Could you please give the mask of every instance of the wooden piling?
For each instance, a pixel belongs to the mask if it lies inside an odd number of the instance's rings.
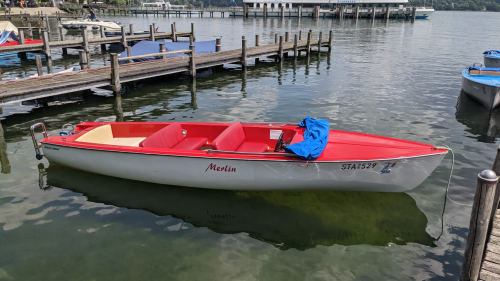
[[[280,11],[280,15],[282,20],[283,20],[285,15],[284,14],[284,5],[282,4]]]
[[[332,50],[333,42],[333,31],[330,31],[329,33],[329,37],[328,50],[330,51]]]
[[[275,34],[275,44],[279,43],[278,42],[278,34]]]
[[[308,34],[307,41],[306,51],[307,55],[309,55],[311,50],[311,46],[312,34],[312,30],[310,30]]]
[[[486,169],[485,171],[478,175],[477,185],[472,208],[469,231],[464,256],[464,261],[462,267],[460,281],[475,281],[478,279],[485,247],[489,223],[493,206],[493,202],[498,178],[494,172]]]
[[[125,26],[121,26],[121,41],[123,48],[126,48],[128,45],[126,38]]]
[[[165,52],[166,52],[165,45],[165,43],[160,43],[159,47],[159,51],[160,53]],[[166,55],[162,55],[162,59],[166,59]]]
[[[105,38],[106,37],[104,27],[102,26],[100,26],[100,36],[101,38]],[[101,47],[101,51],[106,51],[106,44],[101,44],[100,47]]]
[[[195,47],[192,43],[189,47],[190,53],[190,62],[189,66],[190,70],[190,75],[193,80],[196,78],[196,74],[195,57]]]
[[[132,53],[131,46],[127,46],[126,48],[127,52],[127,57],[131,57],[132,55]],[[132,60],[128,60],[128,63],[132,63],[133,62]]]
[[[386,8],[386,13],[385,18],[387,21],[390,17],[390,8],[388,5]]]
[[[221,38],[216,38],[216,52],[220,52],[221,50]]]
[[[42,31],[43,49],[43,51],[47,59],[50,59],[51,57],[51,51],[49,43],[49,39],[47,31],[43,30],[45,31]]]
[[[245,36],[242,36],[242,50],[241,61],[242,67],[245,71],[246,70],[247,62],[247,56],[246,54],[247,44]]]
[[[41,56],[40,55],[36,55],[35,57],[37,72],[38,76],[43,76],[43,72]]]
[[[118,54],[112,52],[111,57],[111,86],[113,90],[114,93],[117,94],[121,92],[121,86],[119,76],[119,69]]]
[[[155,24],[154,22],[151,26],[150,24],[150,41],[155,41]]]
[[[416,19],[416,7],[413,7],[412,10],[411,19],[414,20]]]
[[[171,32],[172,38],[172,42],[177,42],[177,38],[176,33],[175,23],[172,23],[171,26]]]
[[[283,36],[280,36],[279,39],[279,47],[278,56],[281,62],[283,59]]]
[[[285,42],[289,42],[290,38],[289,37],[289,32],[286,32],[285,35]]]
[[[80,67],[82,70],[86,70],[89,69],[88,64],[88,59],[87,52],[83,50],[80,50],[79,53],[79,61]]]
[[[302,16],[302,6],[299,6],[298,9],[298,18],[300,19]]]
[[[298,36],[296,33],[294,36],[294,45],[293,49],[294,53],[294,57],[297,57],[298,55]]]
[[[134,35],[134,33],[133,24],[129,24],[129,33],[130,35]]]
[[[264,19],[267,19],[268,12],[267,11],[267,6],[268,5],[264,4],[263,11],[263,15]]]
[[[194,23],[191,23],[191,37],[193,40],[193,42],[196,42],[196,38],[194,28]]]
[[[63,27],[59,27],[60,41],[65,41],[65,37],[63,31]],[[62,48],[62,53],[63,55],[67,55],[67,48]]]

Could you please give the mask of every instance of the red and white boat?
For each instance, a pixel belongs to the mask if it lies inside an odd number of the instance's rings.
[[[83,122],[75,127],[74,135],[60,136],[48,136],[42,123],[32,125],[31,130],[38,160],[45,156],[48,160],[81,170],[116,177],[153,183],[215,189],[244,190],[326,190],[400,192],[411,190],[423,182],[444,158],[449,150],[425,144],[359,133],[330,130],[328,145],[316,160],[305,161],[292,154],[274,151],[283,143],[297,143],[302,141],[305,128],[296,124],[276,123],[239,123],[135,122]],[[44,138],[38,143],[34,131],[37,126],[43,126]]]

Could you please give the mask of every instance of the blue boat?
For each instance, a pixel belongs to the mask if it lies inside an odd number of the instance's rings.
[[[463,71],[462,88],[468,95],[479,102],[490,110],[496,107],[500,102],[500,68],[488,68],[472,66]]]
[[[490,50],[484,52],[484,66],[490,68],[500,68],[500,50]]]

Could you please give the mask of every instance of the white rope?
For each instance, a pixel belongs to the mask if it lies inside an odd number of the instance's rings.
[[[454,168],[454,160],[455,162],[453,150],[447,146],[446,147],[452,154],[452,164],[451,168],[450,175],[447,186],[445,194],[446,198],[455,203],[459,205],[472,207],[472,205],[461,203],[455,201],[448,196],[448,193],[452,177],[452,175]]]

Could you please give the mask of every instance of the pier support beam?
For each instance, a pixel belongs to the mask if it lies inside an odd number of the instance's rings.
[[[37,73],[39,77],[43,76],[43,72],[41,56],[40,55],[36,55],[35,58],[36,63]]]
[[[260,46],[260,42],[259,35],[255,35],[255,46]],[[255,60],[255,64],[259,63],[260,59],[259,61],[259,58],[256,58]]]
[[[297,57],[298,55],[298,36],[296,33],[294,36],[294,45],[293,47],[294,57]]]
[[[411,19],[413,22],[416,18],[416,7],[413,7],[412,10]]]
[[[283,59],[283,36],[280,36],[279,39],[279,47],[278,56],[280,61],[284,60]]]
[[[299,6],[298,9],[298,18],[300,19],[302,16],[302,6]]]
[[[63,27],[59,27],[60,39],[60,41],[65,41],[65,37],[63,31]],[[62,53],[63,55],[67,55],[67,48],[62,48]]]
[[[189,47],[190,51],[190,62],[189,66],[190,70],[190,75],[193,80],[197,79],[196,78],[196,74],[195,57],[195,47],[192,41]]]
[[[194,23],[191,23],[191,37],[194,43],[195,41],[196,43],[196,39],[195,32]]]
[[[172,42],[177,42],[176,29],[175,22],[171,24],[171,28]]]
[[[493,207],[494,196],[498,179],[497,175],[492,170],[485,170],[478,175],[477,185],[473,203],[469,230],[464,257],[464,261],[462,267],[460,281],[478,280],[480,270],[487,237],[488,228]]]
[[[105,38],[106,37],[104,27],[102,26],[100,26],[100,36],[101,38]],[[101,51],[106,51],[106,44],[101,44],[100,47],[101,47]]]
[[[333,31],[330,31],[329,34],[329,40],[328,47],[328,51],[331,51],[332,50],[333,42]]]
[[[385,18],[387,21],[390,17],[390,8],[388,5],[386,8],[386,13]]]
[[[216,52],[220,52],[221,50],[221,38],[216,38]]]
[[[247,53],[246,55],[247,42],[245,36],[242,36],[242,51],[241,62],[243,70],[246,70],[247,64]]]
[[[267,19],[268,14],[267,10],[267,6],[268,5],[264,4],[263,11],[263,15],[264,19]]]
[[[374,22],[376,15],[376,8],[374,7],[372,7],[372,16],[371,14],[372,18],[372,22]]]
[[[306,53],[308,55],[310,54],[311,48],[312,32],[312,30],[310,30],[308,34],[307,40]]]
[[[318,47],[318,52],[322,51],[321,50],[322,40],[322,31],[319,32]]]
[[[82,70],[86,70],[89,69],[88,64],[88,56],[86,51],[82,50],[80,50],[79,53],[79,61],[80,67]]]
[[[151,26],[150,24],[150,41],[155,41],[155,32],[156,26],[154,22]]]
[[[126,37],[125,27],[123,26],[121,26],[121,41],[123,48],[126,48],[128,45]]]
[[[51,50],[49,44],[49,39],[47,31],[42,31],[43,49],[43,51],[47,59],[48,60],[46,61],[51,60]]]
[[[356,6],[355,9],[355,19],[357,20],[359,17],[359,6]]]
[[[114,93],[115,94],[120,94],[121,92],[121,87],[119,75],[119,69],[118,54],[112,52],[111,57],[111,86]]]
[[[280,16],[282,20],[283,20],[285,16],[284,13],[284,5],[282,4],[280,11]]]

